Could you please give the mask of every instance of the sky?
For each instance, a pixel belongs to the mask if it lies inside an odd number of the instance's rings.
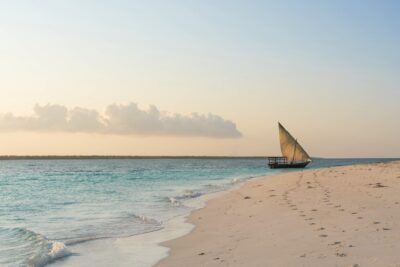
[[[125,1],[79,0],[0,1],[0,155],[184,155],[263,156],[280,154],[277,124],[278,120],[294,135],[312,157],[400,157],[400,75],[400,22],[398,1],[208,1]]]

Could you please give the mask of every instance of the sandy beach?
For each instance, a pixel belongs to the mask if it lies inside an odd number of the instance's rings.
[[[386,266],[400,266],[400,243],[398,239],[400,235],[400,162],[358,165],[301,171],[259,178],[246,183],[238,189],[232,190],[207,202],[206,207],[192,213],[188,221],[196,226],[190,234],[161,244],[171,248],[170,255],[158,263],[157,267],[178,266]]]

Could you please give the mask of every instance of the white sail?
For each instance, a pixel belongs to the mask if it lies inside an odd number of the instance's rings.
[[[279,128],[280,143],[282,154],[283,156],[287,158],[288,162],[305,161],[311,161],[310,157],[307,153],[292,135],[279,123],[278,122]]]

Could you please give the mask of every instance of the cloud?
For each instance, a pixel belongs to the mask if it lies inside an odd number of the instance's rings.
[[[237,138],[242,136],[233,122],[229,120],[224,119],[218,115],[210,114],[205,115],[194,113],[190,115],[172,114],[161,112],[154,106],[150,106],[148,110],[140,109],[136,103],[131,103],[124,105],[112,104],[108,106],[103,115],[95,110],[78,107],[69,110],[66,106],[48,104],[43,106],[35,105],[34,110],[34,114],[30,116],[16,116],[11,113],[0,115],[0,131],[28,131],[51,132],[75,132],[108,134],[131,135],[162,135],[185,136],[195,136],[219,138]]]

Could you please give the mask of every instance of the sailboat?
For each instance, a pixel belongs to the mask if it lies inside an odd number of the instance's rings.
[[[281,157],[268,157],[268,166],[271,168],[304,168],[312,161],[309,155],[292,135],[278,122],[280,142],[281,151],[283,156]]]

